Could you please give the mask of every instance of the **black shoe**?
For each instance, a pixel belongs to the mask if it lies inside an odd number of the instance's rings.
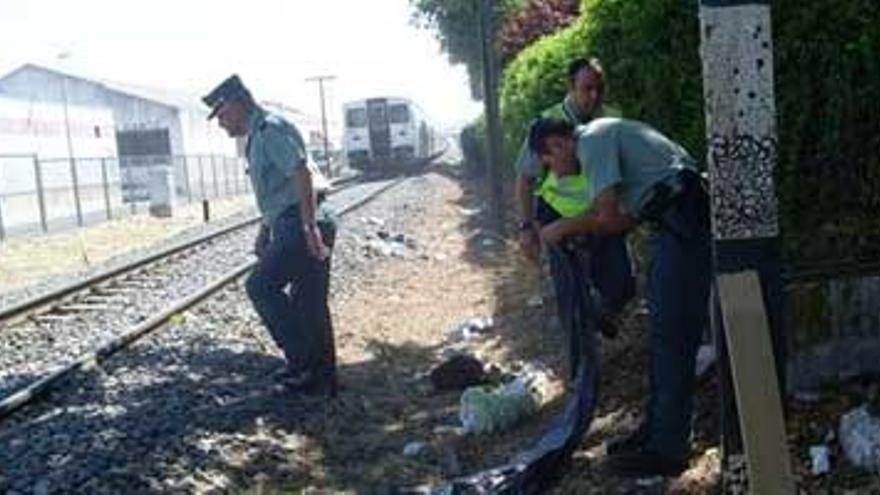
[[[291,373],[282,379],[282,383],[289,392],[296,394],[327,397],[331,398],[336,396],[338,391],[338,386],[336,380],[335,375],[330,376],[310,370]]]
[[[680,475],[687,467],[687,463],[684,459],[667,457],[648,449],[639,449],[633,451],[621,452],[607,457],[603,465],[604,469],[610,474],[621,477],[634,478],[646,478],[658,476],[671,477]]]
[[[609,441],[606,445],[606,456],[614,455],[619,453],[637,450],[646,444],[650,436],[646,426],[642,423],[637,429],[626,436]]]

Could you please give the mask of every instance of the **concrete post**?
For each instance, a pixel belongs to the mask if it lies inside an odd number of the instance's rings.
[[[212,172],[212,176],[214,193],[214,197],[216,198],[220,196],[219,189],[219,182],[217,173],[216,158],[214,155],[210,155],[210,160]]]
[[[105,206],[106,217],[108,220],[112,219],[112,212],[110,194],[106,160],[105,158],[101,158],[100,162],[101,164],[102,183]]]
[[[225,192],[226,196],[232,195],[232,183],[230,179],[230,171],[229,162],[226,157],[221,157],[223,165],[223,171],[225,188]]]
[[[776,115],[774,95],[770,0],[701,0],[700,13],[701,45],[712,212],[712,226],[716,272],[722,274],[753,270],[759,273],[781,392],[785,381],[785,358],[782,322],[778,207],[773,177],[777,156]],[[712,325],[716,331],[721,379],[723,444],[725,455],[741,451],[742,447],[723,326],[718,310],[716,297]]]
[[[182,156],[183,171],[185,186],[187,194],[188,203],[192,204],[193,198],[188,161],[187,156]]]
[[[70,159],[70,169],[75,208],[77,221],[77,225],[81,227],[84,225],[84,221],[80,193],[78,172],[76,159],[72,157]]]
[[[0,190],[0,241],[5,240],[6,236],[5,228],[4,224],[3,215],[3,192],[4,191]]]
[[[37,198],[40,218],[41,228],[44,233],[48,233],[48,225],[45,198],[45,193],[43,185],[41,165],[38,157],[35,153],[33,156],[34,171],[36,191]]]
[[[200,194],[202,199],[206,199],[205,186],[205,177],[204,170],[203,157],[199,155],[197,159],[198,163],[200,182]]]
[[[162,166],[153,168],[149,174],[149,181],[148,185],[149,189],[150,202],[149,211],[151,216],[163,218],[171,217],[173,214],[173,209],[175,201],[174,176],[172,168]]]

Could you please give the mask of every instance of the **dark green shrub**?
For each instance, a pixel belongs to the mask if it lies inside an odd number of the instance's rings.
[[[880,124],[880,3],[875,0],[815,0],[811,1],[777,0],[773,3],[776,92],[780,144],[777,183],[781,203],[785,245],[791,263],[800,264],[845,258],[880,258]],[[578,20],[571,27],[541,39],[521,52],[504,73],[501,96],[506,162],[510,163],[518,150],[528,121],[565,94],[565,65],[575,56],[596,55],[603,62],[609,87],[607,98],[627,117],[646,121],[685,146],[697,159],[705,160],[704,122],[697,1],[677,0],[584,0]]]
[[[679,0],[587,0],[583,2],[581,18],[571,27],[542,39],[525,50],[510,64],[504,74],[501,94],[503,119],[505,127],[505,148],[510,154],[516,150],[524,134],[527,123],[544,108],[560,100],[565,93],[565,73],[568,62],[578,56],[597,56],[605,69],[608,86],[606,101],[611,101],[627,117],[647,121],[680,142],[696,156],[701,156],[704,145],[704,124],[698,43],[697,5]]]
[[[787,249],[793,263],[801,265],[822,261],[865,258],[880,259],[880,100],[880,3],[874,0],[813,0],[807,3],[791,0],[775,0],[774,7],[776,94],[780,140],[777,185],[781,202]]]

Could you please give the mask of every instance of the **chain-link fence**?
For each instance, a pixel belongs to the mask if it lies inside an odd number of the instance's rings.
[[[70,227],[95,223],[129,214],[138,214],[148,210],[154,191],[151,182],[156,174],[167,178],[174,193],[173,202],[185,204],[206,199],[238,195],[250,192],[250,182],[246,175],[243,159],[238,158],[208,155],[83,158],[43,158],[36,155],[0,155],[0,239],[23,234],[55,231]]]

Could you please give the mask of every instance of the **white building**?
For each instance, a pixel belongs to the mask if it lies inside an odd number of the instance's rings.
[[[49,224],[69,223],[105,218],[122,207],[118,164],[112,112],[108,108],[26,101],[0,97],[0,233],[36,230]],[[87,157],[76,161],[74,170],[69,159],[69,149],[74,156]]]
[[[33,102],[0,96],[0,155],[36,155],[42,158],[67,158],[71,147],[74,156],[89,157],[115,157],[117,153],[113,115],[109,109],[99,106],[64,105],[45,102]],[[69,148],[67,138],[69,129],[70,139]]]
[[[0,78],[0,95],[36,104],[51,103],[73,106],[106,108],[112,112],[119,157],[123,159],[128,156],[191,155],[207,154],[235,156],[235,144],[213,123],[207,121],[207,110],[196,96],[174,91],[142,87],[104,80],[90,79],[31,64],[27,64]]]
[[[0,189],[34,181],[32,159],[12,155],[36,155],[42,165],[44,182],[57,184],[56,190],[76,188],[74,176],[81,174],[79,187],[82,197],[79,205],[67,204],[68,193],[59,192],[54,196],[47,195],[42,217],[50,219],[61,214],[67,215],[75,205],[76,217],[88,216],[86,202],[97,208],[101,196],[107,196],[85,181],[101,181],[101,168],[108,168],[125,200],[132,203],[153,199],[156,173],[166,175],[168,184],[162,188],[192,199],[240,193],[247,186],[244,171],[236,152],[236,142],[214,123],[207,120],[208,110],[197,96],[177,91],[162,90],[73,75],[50,68],[27,64],[0,78],[0,96],[5,103],[0,106],[0,158],[4,183]],[[10,198],[26,197],[22,191],[6,198],[5,213],[8,227],[10,216],[25,210],[23,200]],[[116,205],[103,201],[104,210],[114,209]],[[53,205],[51,201],[56,195],[64,204]],[[71,150],[74,158],[74,167],[69,166]],[[67,131],[71,138],[68,146]]]

